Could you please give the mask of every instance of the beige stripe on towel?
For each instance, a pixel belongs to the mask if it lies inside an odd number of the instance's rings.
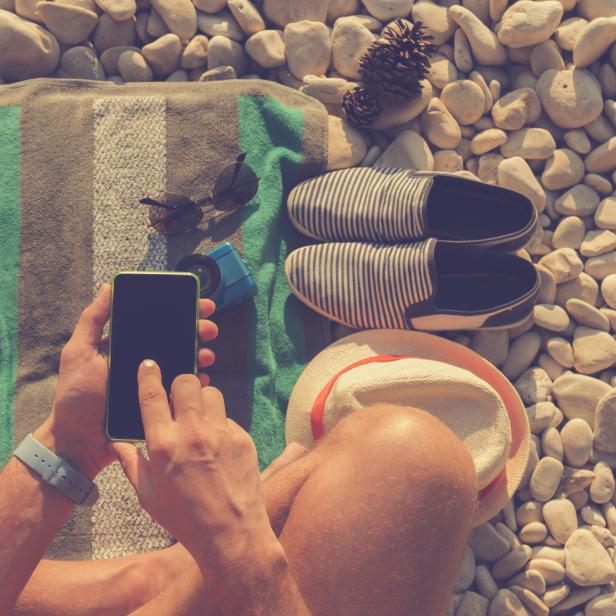
[[[146,196],[155,198],[164,192],[166,177],[166,102],[164,97],[118,97],[102,97],[94,102],[93,269],[94,293],[105,282],[109,282],[115,272],[122,270],[164,270],[167,266],[167,245],[164,237],[148,227],[147,208],[138,204],[138,200]],[[132,489],[117,462],[97,476],[101,496],[93,509],[92,552],[93,558],[111,558],[161,548],[170,544],[170,536],[142,510]]]

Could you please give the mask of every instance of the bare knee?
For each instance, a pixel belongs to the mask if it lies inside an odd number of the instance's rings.
[[[447,497],[453,506],[472,513],[477,495],[474,466],[469,452],[456,434],[434,415],[416,408],[384,405],[376,405],[348,415],[334,427],[322,445],[324,455],[329,448],[349,451],[365,469],[368,464],[378,473],[389,476],[394,468],[400,480],[409,486],[430,486],[430,491]]]

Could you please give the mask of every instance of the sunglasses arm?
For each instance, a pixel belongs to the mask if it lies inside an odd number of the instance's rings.
[[[139,200],[139,203],[145,205],[159,207],[164,209],[173,210],[178,209],[150,198],[144,198]]]

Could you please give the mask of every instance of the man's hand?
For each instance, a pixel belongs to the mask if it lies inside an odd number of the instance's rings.
[[[163,387],[159,368],[154,362],[146,361],[139,367],[138,378],[140,403],[149,456],[148,461],[135,446],[125,443],[111,444],[136,492],[142,506],[190,551],[204,573],[222,579],[229,572],[237,573],[238,563],[270,564],[280,558],[284,559],[284,553],[269,523],[263,496],[255,446],[249,434],[226,416],[222,394],[213,387],[201,388],[199,381],[192,375],[180,375],[172,384],[170,402]]]
[[[33,434],[37,439],[57,454],[71,461],[75,467],[91,479],[113,460],[104,430],[104,419],[108,374],[107,337],[102,335],[104,326],[108,320],[111,300],[111,288],[109,284],[104,284],[93,302],[83,310],[71,337],[62,350],[60,357],[60,366],[55,398],[50,416]],[[215,306],[210,300],[201,300],[200,307],[199,336],[203,343],[216,338],[217,328],[215,324],[205,319],[213,313]],[[214,363],[214,355],[209,349],[201,349],[199,353],[199,367],[204,368]],[[199,380],[207,385],[207,375],[200,375]],[[157,336],[154,330],[151,336]]]

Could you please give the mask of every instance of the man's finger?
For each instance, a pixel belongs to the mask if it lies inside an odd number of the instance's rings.
[[[104,283],[93,301],[82,312],[72,335],[71,341],[81,344],[90,345],[97,348],[101,339],[103,329],[109,317],[109,313],[111,301],[111,287],[108,283]]]
[[[218,327],[213,321],[201,319],[199,322],[199,337],[201,342],[203,343],[211,341],[217,338],[218,334]]]
[[[146,439],[148,442],[159,433],[168,427],[172,420],[167,394],[163,386],[160,369],[154,360],[146,359],[140,364],[137,375],[139,400]]]
[[[213,421],[221,423],[226,422],[226,415],[224,399],[222,393],[216,388],[207,386],[203,388],[201,391],[204,413],[207,418]]]
[[[197,418],[202,419],[204,415],[203,404],[201,394],[201,385],[199,380],[195,375],[189,374],[182,374],[175,378],[171,387],[170,397],[174,412],[175,420],[180,421]]]
[[[129,481],[135,490],[141,502],[146,501],[152,493],[152,486],[150,474],[149,463],[145,458],[140,450],[134,445],[128,443],[118,442],[112,442],[108,444],[120,463]]]
[[[200,319],[206,319],[212,315],[215,311],[216,307],[215,303],[210,299],[200,299],[199,303],[200,315]]]

